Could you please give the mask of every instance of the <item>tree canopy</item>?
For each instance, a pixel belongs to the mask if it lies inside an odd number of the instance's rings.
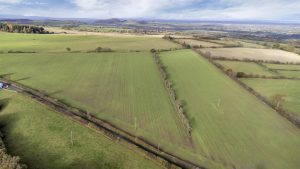
[[[49,34],[50,32],[45,30],[43,27],[34,26],[30,25],[22,25],[6,23],[0,23],[0,31],[16,33],[24,33],[41,34]]]

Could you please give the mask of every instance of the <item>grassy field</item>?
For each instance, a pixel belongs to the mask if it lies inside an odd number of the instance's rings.
[[[66,48],[71,48],[72,51],[80,51],[84,52],[98,48],[96,47],[111,48],[112,50],[123,51],[128,51],[135,50],[144,51],[148,51],[153,48],[159,49],[180,48],[180,45],[170,42],[161,38],[149,37],[136,36],[128,37],[106,36],[78,35],[44,35],[24,34],[0,33],[0,52],[6,52],[10,50],[28,52],[67,52]]]
[[[235,72],[243,72],[247,74],[251,74],[256,75],[256,74],[261,75],[271,76],[275,76],[279,75],[273,72],[269,71],[256,63],[252,62],[248,62],[230,61],[223,61],[217,60],[214,62],[216,62],[222,65],[226,68],[229,69],[229,68],[233,70]]]
[[[57,113],[50,110],[36,102],[28,98],[13,92],[4,91],[0,91],[0,101],[8,100],[8,104],[0,113],[0,118],[1,130],[5,135],[5,142],[9,152],[14,155],[20,156],[23,162],[27,164],[29,168],[42,169],[53,169],[70,168],[74,169],[91,168],[116,169],[135,169],[146,168],[150,169],[157,168],[161,168],[157,164],[143,156],[124,146],[107,138],[103,135],[84,127]],[[71,142],[71,131],[73,136],[73,146]]]
[[[171,105],[155,64],[149,53],[112,53],[90,54],[39,54],[1,55],[1,61],[0,63],[2,70],[0,74],[14,73],[11,77],[12,80],[25,79],[18,82],[49,93],[54,97],[61,99],[73,105],[81,107],[94,113],[99,117],[113,123],[126,130],[148,138],[158,141],[162,138],[166,141],[181,142],[185,135],[179,121],[177,121],[176,114]],[[137,130],[135,130],[135,119],[137,124]],[[168,119],[168,123],[164,122]],[[165,130],[158,130],[163,128]]]
[[[177,155],[195,162],[199,164],[210,162],[199,156],[187,138],[187,134],[177,114],[171,104],[156,66],[150,52],[128,53],[117,53],[93,53],[59,54],[55,53],[39,54],[4,54],[0,55],[0,75],[11,73],[10,79],[31,87],[44,91],[54,97],[62,100],[72,105],[85,109],[100,118],[110,122],[119,127],[134,134],[144,138],[158,145],[162,148]]]
[[[243,40],[235,39],[222,39],[220,40],[209,40],[212,42],[224,45],[227,46],[225,45],[229,46],[234,45],[239,45],[243,47],[252,48],[265,48],[264,46],[254,43],[248,42]]]
[[[166,66],[178,95],[178,97],[186,103],[185,108],[190,119],[194,121],[192,136],[202,146],[198,147],[208,158],[224,163],[225,166],[232,167],[233,165],[237,168],[274,169],[281,169],[285,168],[294,169],[298,169],[300,165],[300,148],[300,130],[293,125],[284,118],[243,89],[228,77],[223,74],[206,60],[190,50],[181,50],[179,51],[165,52],[161,54],[162,61]]]
[[[293,78],[300,78],[300,71],[277,71],[281,76]]]
[[[242,81],[258,92],[262,95],[266,97],[271,101],[272,101],[272,97],[277,94],[281,94],[285,95],[284,100],[285,100],[282,104],[284,108],[299,115],[300,117],[300,81],[298,80],[292,80],[274,79],[270,80],[258,79],[243,79]]]
[[[290,62],[300,62],[300,56],[294,53],[284,51],[280,50],[270,49],[264,49],[244,48],[219,48],[215,49],[201,49],[201,51],[206,52],[208,52],[207,51],[211,53],[212,57],[222,57],[238,59],[243,59],[262,60],[271,61]]]
[[[276,69],[291,70],[299,70],[300,72],[300,65],[296,65],[282,64],[272,64],[264,63],[264,65],[271,69]]]
[[[300,65],[296,65],[280,64],[266,64],[264,65],[268,67],[268,68],[273,69],[277,71],[279,75],[286,77],[296,78],[300,78]]]
[[[211,47],[222,47],[222,45],[214,43],[197,40],[191,39],[175,39],[179,42],[182,43],[186,42],[184,43],[194,46],[201,46],[206,48],[206,47],[210,48]]]

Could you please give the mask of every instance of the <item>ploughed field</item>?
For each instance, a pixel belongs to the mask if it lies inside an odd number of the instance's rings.
[[[296,147],[300,147],[300,131],[295,126],[241,87],[199,55],[190,50],[182,50],[178,51],[166,52],[161,53],[161,59],[165,65],[180,100],[183,100],[187,114],[192,123],[193,128],[192,135],[195,141],[199,143],[202,154],[210,159],[225,164],[223,166],[241,168],[265,168],[280,169],[285,168],[296,169],[300,167],[299,156],[300,151]]]
[[[1,130],[5,136],[4,141],[9,153],[20,157],[22,162],[27,164],[28,168],[58,169],[65,168],[71,168],[75,169],[90,168],[117,169],[121,168],[134,169],[146,168],[150,169],[157,168],[163,168],[152,161],[140,154],[117,142],[111,140],[106,137],[67,118],[26,97],[14,92],[5,91],[1,91],[0,96],[0,104],[2,104],[0,112],[0,118]],[[71,141],[71,133],[73,138]]]

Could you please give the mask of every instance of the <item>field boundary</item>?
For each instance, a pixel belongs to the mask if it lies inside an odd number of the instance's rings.
[[[208,54],[201,52],[203,51],[195,51],[203,56],[213,61],[214,62],[215,60],[220,61],[225,61],[223,62],[230,61],[235,62],[252,63],[256,64],[265,70],[269,72],[271,72],[276,74],[279,76],[270,76],[259,74],[246,73],[242,72],[237,72],[233,70],[230,68],[226,68],[221,64],[217,63],[220,68],[228,75],[228,72],[226,72],[230,69],[232,73],[242,73],[239,78],[253,78],[270,79],[275,79],[292,80],[300,80],[300,78],[294,77],[287,77],[279,74],[277,70],[281,71],[278,69],[272,69],[263,64],[259,61],[248,60],[244,60],[226,59],[225,60],[221,59],[222,60],[212,58],[208,56],[205,56]],[[291,70],[294,71],[300,71],[300,70]],[[291,64],[284,64],[287,65],[293,65]],[[284,70],[289,71],[289,70],[284,69]]]
[[[192,143],[191,135],[192,129],[192,127],[188,118],[185,111],[184,110],[184,106],[182,101],[178,100],[177,94],[174,88],[173,87],[173,83],[168,77],[168,71],[167,73],[166,68],[163,64],[160,58],[159,53],[160,52],[154,52],[152,54],[156,64],[159,71],[165,87],[168,92],[171,102],[175,110],[179,116],[180,120],[185,128],[188,134],[190,142]]]
[[[244,59],[231,58],[219,56],[211,56],[211,53],[210,52],[204,53],[203,51],[195,49],[196,48],[192,48],[198,53],[200,53],[208,56],[204,56],[207,57],[209,59],[215,60],[226,61],[230,61],[247,62],[252,62],[267,63],[271,64],[286,65],[300,65],[300,62],[286,62],[274,61],[268,60],[254,59],[242,58]]]
[[[197,165],[189,161],[182,159],[167,152],[142,138],[133,135],[127,132],[104,120],[98,118],[83,110],[73,107],[54,98],[52,98],[42,92],[12,81],[0,78],[0,81],[10,84],[10,89],[28,96],[35,100],[60,113],[76,121],[85,126],[91,127],[104,134],[113,140],[122,141],[139,149],[140,150],[144,151],[146,155],[153,159],[167,168],[171,168],[178,167],[185,169],[206,169],[205,167]]]
[[[229,77],[247,91],[253,95],[261,101],[267,105],[278,113],[289,121],[297,127],[300,128],[300,117],[291,112],[285,110],[280,107],[276,107],[276,105],[272,104],[269,100],[260,94],[252,88],[247,85],[238,79],[237,77],[227,73],[223,66],[221,64],[214,62],[214,59],[210,57],[205,56],[201,51],[194,50],[195,52],[199,54],[199,56],[204,58],[214,65],[216,67],[222,72]],[[278,79],[280,79],[279,77]]]
[[[261,95],[256,91],[241,81],[235,76],[233,76],[231,72],[226,72],[225,68],[220,64],[216,62],[213,61],[216,60],[225,60],[236,61],[253,62],[268,63],[277,64],[281,64],[300,65],[300,63],[296,63],[292,62],[292,63],[287,62],[271,61],[260,60],[244,59],[243,60],[239,59],[230,59],[226,57],[219,56],[215,57],[211,57],[211,53],[209,52],[204,53],[200,50],[197,50],[197,48],[189,48],[191,49],[199,55],[199,57],[205,58],[207,60],[222,72],[227,76],[237,83],[240,86],[251,94],[264,103],[274,110],[283,117],[285,118],[298,128],[300,128],[300,117],[293,113],[285,110],[280,107],[278,109],[277,106],[273,104],[264,97]],[[164,39],[166,39],[172,42],[180,44],[181,43],[175,42],[173,37],[169,36],[165,36]],[[186,48],[186,46],[182,44],[181,45]]]

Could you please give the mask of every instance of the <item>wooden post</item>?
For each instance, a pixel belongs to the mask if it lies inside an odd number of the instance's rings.
[[[221,101],[221,99],[219,98],[217,106],[220,107]]]
[[[74,144],[73,139],[73,132],[71,130],[71,137],[70,137],[72,146],[72,148]]]
[[[135,116],[134,121],[135,132],[137,129],[137,118]]]

